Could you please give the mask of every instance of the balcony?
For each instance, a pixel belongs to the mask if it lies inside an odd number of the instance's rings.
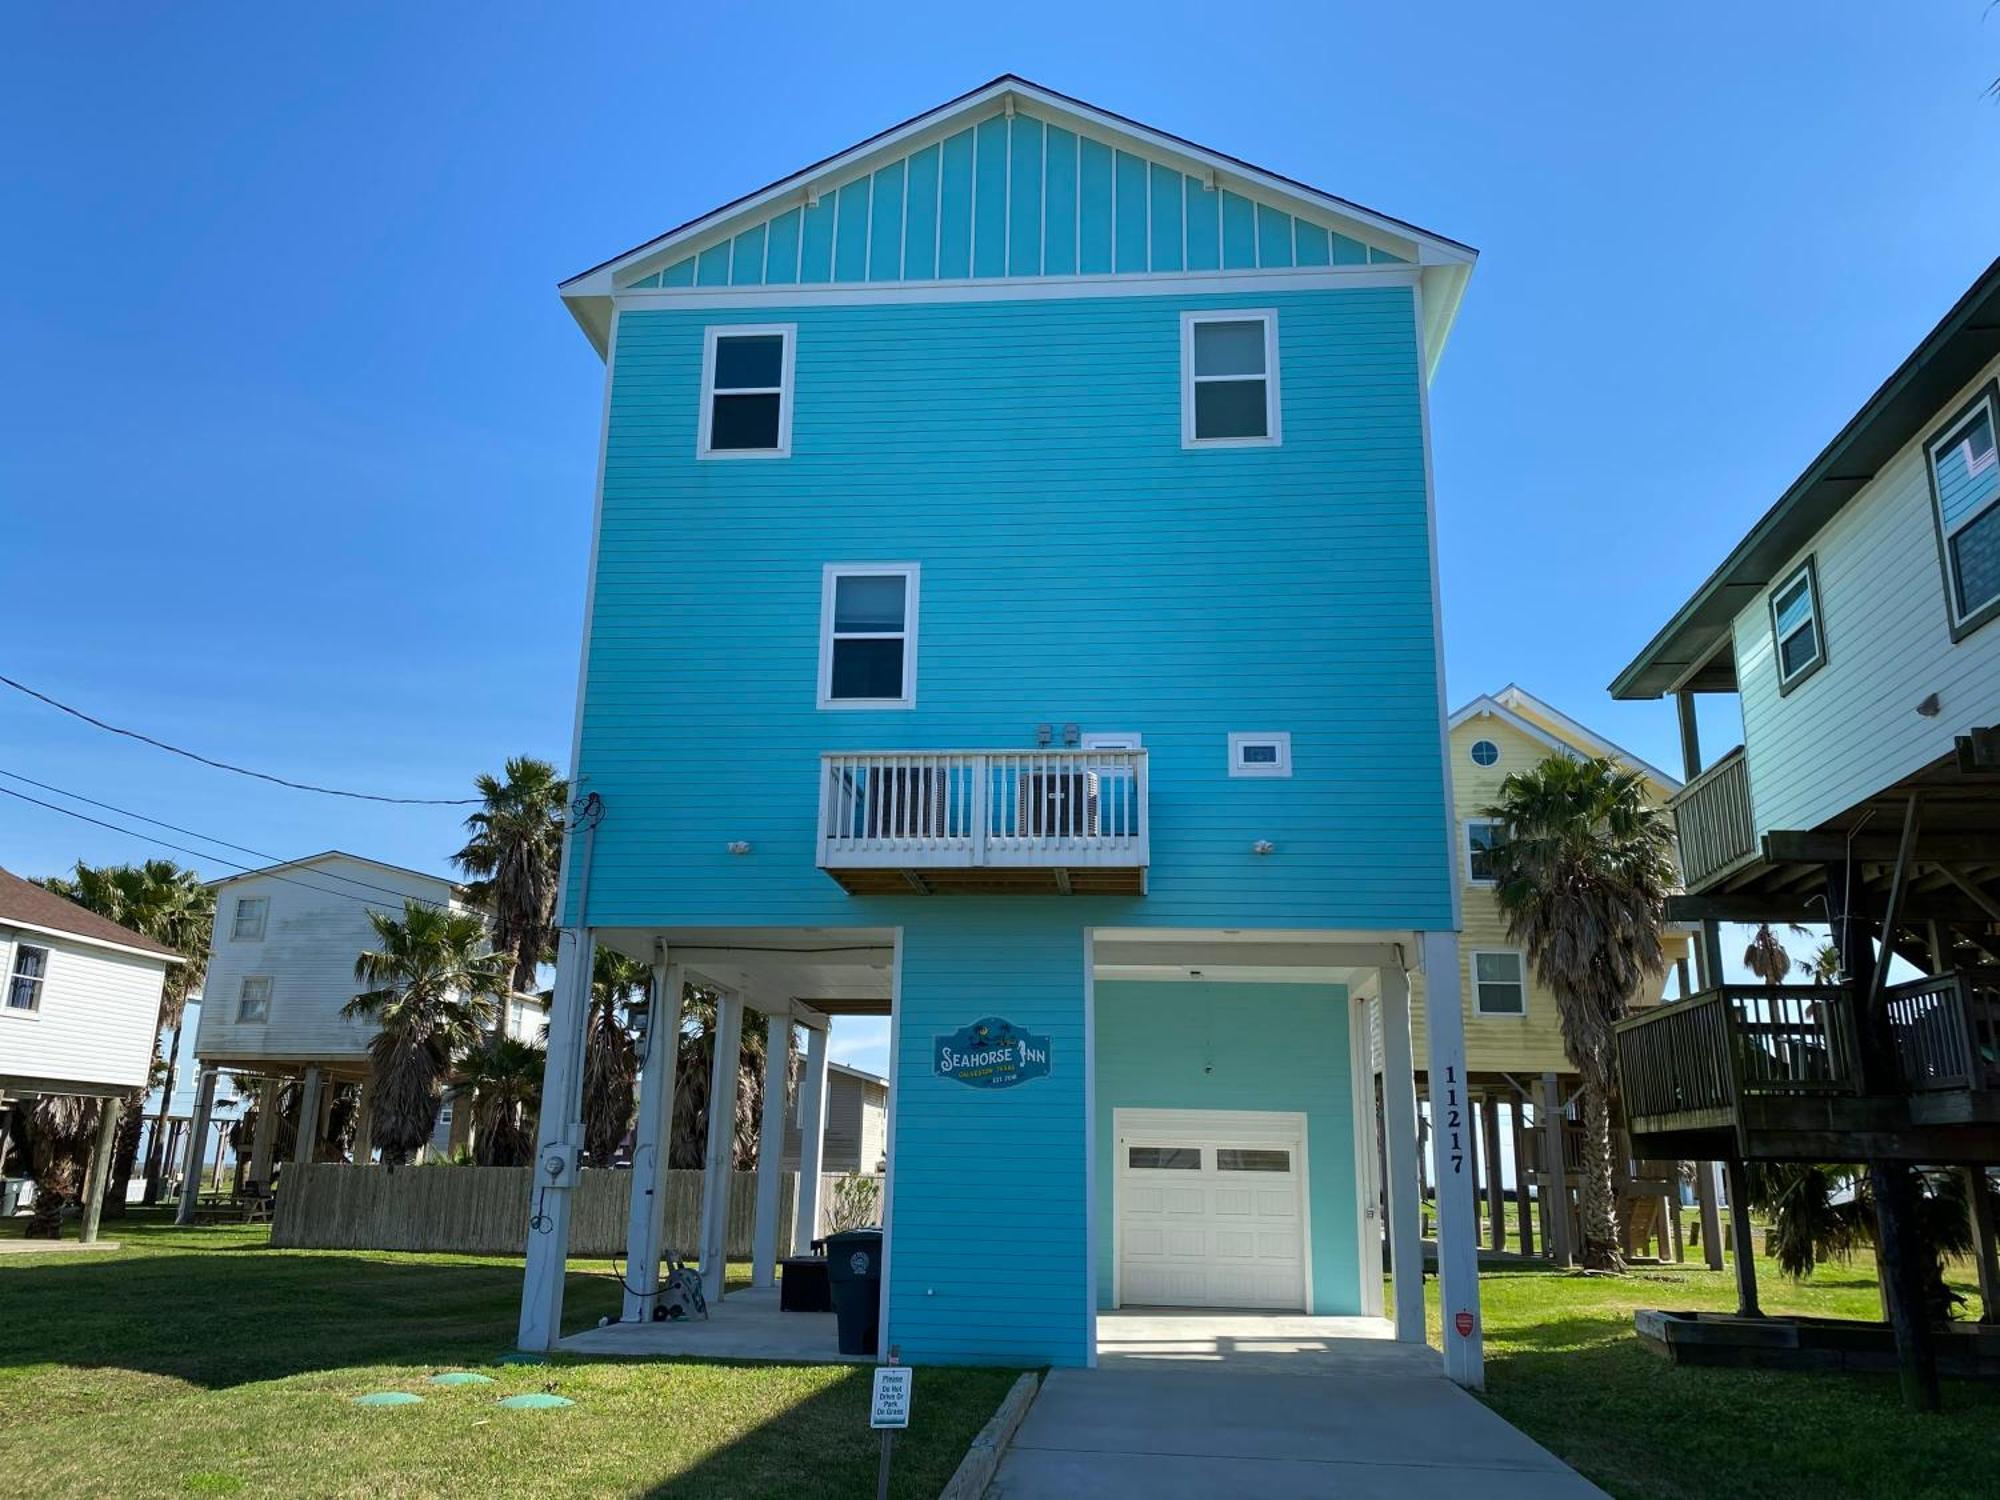
[[[1149,856],[1149,812],[1145,750],[905,751],[832,752],[821,756],[817,864],[852,895],[921,893],[1144,894]]]
[[[1685,785],[1669,804],[1675,818],[1685,890],[1696,893],[1757,859],[1760,851],[1753,819],[1744,749],[1738,747]]]
[[[1879,1157],[1924,1161],[1979,1160],[2000,1143],[2000,971],[1965,971],[1890,987],[1883,994],[1888,1038],[1896,1064],[1895,1092],[1864,1093],[1846,987],[1728,986],[1620,1022],[1615,1039],[1623,1109],[1637,1152],[1662,1157],[1833,1160]]]

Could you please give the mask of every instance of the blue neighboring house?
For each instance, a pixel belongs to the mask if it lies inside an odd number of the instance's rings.
[[[574,766],[581,807],[569,844],[542,1180],[521,1329],[527,1347],[555,1341],[568,1222],[582,979],[593,943],[654,961],[668,1019],[692,979],[724,992],[723,1035],[761,1015],[806,1028],[809,1053],[842,1015],[892,1018],[883,1341],[911,1360],[1088,1364],[1101,1316],[1135,1305],[1380,1313],[1385,1156],[1403,1336],[1422,1339],[1406,975],[1433,971],[1430,1078],[1464,1074],[1426,393],[1476,256],[1465,245],[1009,75],[587,270],[560,291],[608,371]],[[1470,1210],[1447,1084],[1436,1084],[1453,1374],[1479,1378]],[[1377,1139],[1369,1040],[1388,1031],[1387,1140]],[[661,1231],[635,1210],[630,1281],[648,1287]],[[756,1281],[772,1275],[776,1215],[760,1225]],[[640,1170],[662,1108],[641,1104]],[[714,1183],[702,1248],[720,1257]],[[799,1112],[822,1112],[810,1065]]]

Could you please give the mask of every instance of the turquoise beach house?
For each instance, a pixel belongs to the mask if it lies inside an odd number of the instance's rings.
[[[1477,1382],[1479,1337],[1464,1156],[1447,1081],[1464,1074],[1426,393],[1475,258],[1462,244],[1008,75],[563,282],[563,299],[606,364],[604,429],[573,767],[582,807],[573,825],[522,1344],[554,1345],[569,1232],[584,985],[594,944],[656,965],[652,1047],[675,1027],[685,982],[720,991],[724,1046],[747,1024],[803,1027],[806,1068],[786,1108],[809,1122],[823,1111],[826,1033],[846,1016],[888,1016],[892,1032],[881,1344],[911,1361],[1089,1364],[1106,1321],[1135,1306],[1380,1319],[1385,1239],[1404,1274],[1395,1330],[1422,1339],[1408,973],[1432,972],[1429,1071],[1438,1108],[1448,1370]],[[672,1104],[647,1066],[635,1167],[626,1320],[647,1337],[662,1247],[659,1132]],[[810,1238],[818,1189],[808,1144],[788,1242],[778,1244],[778,1173],[760,1181],[755,1283]],[[721,1259],[727,1162],[712,1158],[702,1245],[705,1266]],[[1376,1099],[1369,1050],[1379,1027],[1390,1086]]]

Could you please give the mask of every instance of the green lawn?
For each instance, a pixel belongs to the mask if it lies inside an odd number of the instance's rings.
[[[521,1282],[518,1259],[269,1250],[265,1226],[179,1230],[149,1213],[105,1226],[122,1249],[100,1255],[0,1256],[0,1468],[16,1493],[53,1496],[230,1494],[304,1496],[650,1495],[708,1497],[872,1495],[879,1442],[867,1427],[869,1373],[864,1367],[558,1359],[542,1367],[494,1363],[511,1346]],[[896,1496],[934,1497],[1014,1379],[1014,1371],[921,1369],[916,1377],[913,1429],[896,1444]],[[580,1329],[618,1308],[608,1266],[572,1265],[566,1326]],[[563,1411],[499,1410],[497,1397],[549,1389],[577,1403]],[[370,1410],[351,1398],[385,1389],[421,1393],[424,1405]],[[427,1384],[434,1371],[479,1369],[497,1384],[453,1389]]]
[[[1947,1381],[1943,1416],[1915,1417],[1903,1412],[1895,1377],[1676,1368],[1641,1348],[1633,1334],[1632,1311],[1639,1307],[1734,1309],[1733,1272],[1707,1272],[1698,1257],[1689,1266],[1642,1267],[1621,1278],[1586,1277],[1537,1269],[1484,1270],[1481,1279],[1489,1405],[1621,1500],[1674,1500],[1696,1497],[1949,1500],[2000,1495],[2000,1388]],[[1806,1283],[1792,1284],[1767,1260],[1759,1260],[1760,1299],[1766,1311],[1860,1318],[1879,1317],[1872,1261],[1863,1258],[1846,1267],[1822,1268]],[[1441,1322],[1434,1283],[1430,1285],[1432,1343],[1441,1342]],[[1954,1282],[1971,1292],[1970,1267]]]

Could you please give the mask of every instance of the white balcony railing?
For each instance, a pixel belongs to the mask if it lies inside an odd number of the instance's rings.
[[[1145,750],[1058,750],[833,752],[822,756],[817,863],[825,869],[993,869],[1144,868],[1148,862],[1147,760]]]

